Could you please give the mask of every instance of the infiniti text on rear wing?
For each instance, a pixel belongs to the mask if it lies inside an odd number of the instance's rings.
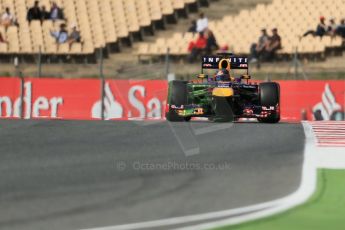
[[[205,56],[203,57],[202,58],[202,68],[205,69],[220,69],[224,68],[229,69],[247,69],[248,71],[248,58],[246,57],[239,57],[231,56],[233,57],[215,56]]]

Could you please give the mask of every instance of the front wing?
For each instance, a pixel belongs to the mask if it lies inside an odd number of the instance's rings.
[[[172,105],[167,105],[167,111],[171,111],[175,112],[178,116],[183,117],[211,117],[215,115],[213,110],[212,110],[211,106],[199,105],[184,105],[180,106]],[[243,110],[238,114],[234,114],[234,117],[238,119],[239,118],[266,118],[272,115],[279,113],[279,105],[268,107],[264,106],[252,105],[248,105],[250,106],[245,106]]]

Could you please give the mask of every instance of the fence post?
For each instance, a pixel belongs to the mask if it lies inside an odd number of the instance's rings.
[[[170,48],[168,47],[166,52],[165,61],[165,76],[167,80],[168,78],[168,76],[170,72]]]
[[[15,70],[15,75],[19,78],[20,82],[20,87],[19,104],[20,102],[19,109],[19,117],[20,119],[24,119],[24,105],[25,83],[24,79],[23,74],[20,70],[19,62],[19,58],[17,56],[15,57],[13,62]]]
[[[105,116],[104,112],[105,108],[104,100],[105,94],[105,81],[103,69],[103,49],[101,46],[100,50],[100,54],[99,59],[100,57],[100,63],[99,67],[101,82],[101,119],[102,121],[105,120]]]
[[[292,66],[294,69],[294,76],[296,80],[299,76],[299,69],[300,69],[302,74],[304,78],[304,80],[308,80],[308,78],[305,72],[304,71],[303,64],[302,66],[301,62],[298,57],[298,47],[295,47],[295,51],[292,62],[292,65],[290,65],[290,69]],[[289,71],[290,73],[290,70]]]
[[[298,49],[296,46],[294,56],[294,67],[295,81],[298,77]]]
[[[38,61],[38,72],[37,74],[38,78],[41,78],[42,74],[42,53],[41,46],[39,46]]]
[[[20,115],[20,119],[24,119],[25,118],[24,113],[24,105],[25,83],[23,75],[21,71],[19,71],[20,85],[20,107],[19,111]]]

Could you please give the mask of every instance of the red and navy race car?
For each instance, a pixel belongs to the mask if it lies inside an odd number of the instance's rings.
[[[231,54],[219,54],[216,56],[207,56],[202,58],[202,72],[198,76],[198,80],[194,81],[180,81],[176,80],[169,83],[168,97],[166,111],[166,117],[168,121],[190,121],[192,117],[207,117],[211,120],[221,122],[228,122],[235,121],[241,118],[257,118],[258,122],[272,123],[276,123],[280,121],[280,87],[278,83],[273,82],[253,83],[249,81],[251,77],[249,74],[248,59],[245,57],[237,57]],[[235,77],[232,72],[237,69],[240,70],[246,70],[245,74]],[[204,72],[208,69],[217,71],[213,74],[208,75]]]

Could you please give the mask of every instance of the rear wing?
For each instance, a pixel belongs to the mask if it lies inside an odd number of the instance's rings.
[[[248,64],[248,58],[246,57],[237,57],[230,54],[226,55],[222,54],[214,56],[206,56],[202,57],[202,71],[203,73],[203,69],[220,69],[224,68],[229,70],[232,69],[243,69],[248,71],[249,67]]]

